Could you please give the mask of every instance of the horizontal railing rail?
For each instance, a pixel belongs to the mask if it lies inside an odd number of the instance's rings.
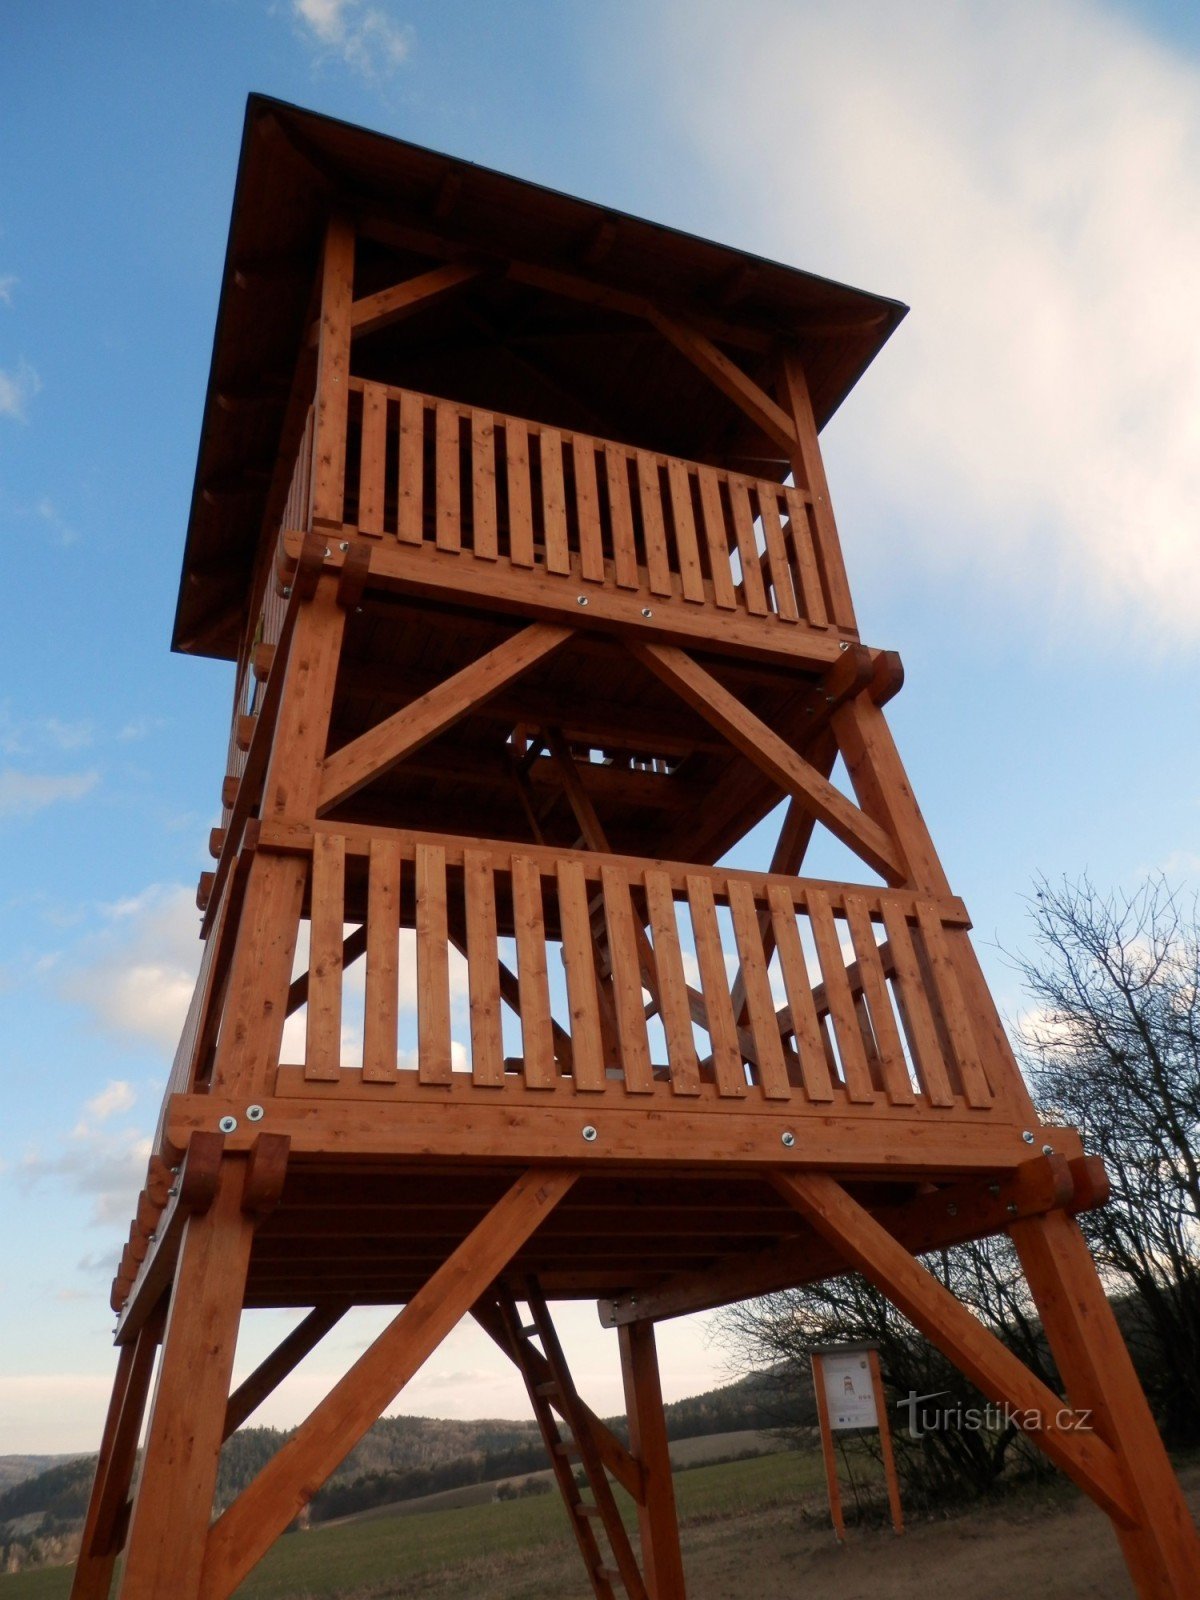
[[[560,580],[585,594],[589,584],[643,597],[650,606],[669,602],[823,630],[837,625],[806,490],[357,378],[351,378],[344,520],[363,534]]]
[[[283,1058],[310,1083],[522,1086],[532,1094],[710,1096],[786,1104],[988,1109],[1003,1089],[1003,1070],[982,1017],[973,1014],[975,970],[962,905],[895,890],[424,834],[319,826],[315,832],[264,825],[258,848],[296,851],[311,857],[308,971],[292,987],[299,1011]]]

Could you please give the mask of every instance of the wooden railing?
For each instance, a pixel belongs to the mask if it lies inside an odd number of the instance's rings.
[[[315,832],[265,828],[260,846],[312,855],[309,971],[292,986],[295,999],[304,1001],[302,1065],[284,1069],[312,1083],[457,1085],[522,1085],[532,1094],[712,1096],[796,1104],[986,1109],[1003,1090],[1003,1067],[981,1011],[962,903],[924,899],[910,893],[534,847],[330,826]],[[350,963],[365,951],[365,980],[351,980]]]
[[[562,581],[565,604],[586,600],[588,586],[602,586],[655,603],[671,602],[818,630],[853,625],[836,614],[806,491],[352,377],[344,520],[363,534]]]

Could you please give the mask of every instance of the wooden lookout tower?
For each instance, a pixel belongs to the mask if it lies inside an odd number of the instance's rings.
[[[971,948],[967,912],[948,884],[890,735],[883,707],[902,685],[898,656],[860,637],[817,436],[904,314],[887,300],[272,101],[248,106],[173,642],[176,650],[235,663],[233,713],[212,872],[200,884],[204,958],[113,1296],[119,1364],[73,1596],[108,1597],[119,1555],[124,1600],[227,1597],[462,1316],[473,1315],[524,1376],[595,1595],[675,1600],[685,1594],[654,1344],[655,1321],[856,1269],[873,1282],[992,1399],[1021,1409],[1043,1450],[1111,1517],[1141,1597],[1200,1595],[1198,1541],[1073,1214],[1104,1201],[1104,1180],[1073,1131],[1040,1126]],[[225,1439],[352,1305],[395,1305],[396,1316],[245,1491],[213,1520],[216,1457]],[[920,1264],[922,1252],[1004,1230],[1013,1238],[1066,1388],[1066,1403],[1017,1361]],[[604,1428],[572,1383],[547,1304],[597,1300],[625,1378],[629,1445]],[[229,1392],[242,1309],[303,1307],[305,1318],[253,1375]],[[777,841],[758,871],[721,864],[784,801]],[[848,882],[801,875],[816,832],[847,847]],[[637,1502],[640,1540],[622,1531],[613,1484]]]

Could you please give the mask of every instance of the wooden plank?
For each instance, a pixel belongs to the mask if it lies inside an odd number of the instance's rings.
[[[542,427],[538,437],[541,471],[543,518],[546,568],[548,572],[562,575],[570,572],[570,557],[563,472],[562,439],[556,429]]]
[[[569,1170],[526,1172],[384,1330],[255,1479],[211,1527],[199,1594],[209,1600],[231,1593],[360,1438],[376,1420],[570,1188],[578,1173]],[[193,1592],[184,1587],[169,1586],[141,1591],[165,1595]],[[175,1536],[168,1522],[161,1537]]]
[[[897,1004],[908,1041],[915,1071],[924,1096],[932,1106],[946,1107],[955,1103],[924,984],[910,937],[906,915],[899,905],[885,901],[882,909],[894,974],[893,983]]]
[[[464,855],[463,870],[472,1052],[472,1073],[475,1084],[497,1086],[505,1080],[501,1017],[501,1003],[494,877],[494,868],[483,852],[467,851]]]
[[[982,1064],[972,1028],[970,1015],[964,1003],[954,964],[947,949],[938,907],[933,901],[921,898],[916,901],[917,916],[939,1002],[939,1009],[957,1065],[967,1103],[974,1107],[991,1106],[993,1098]]]
[[[798,622],[800,615],[793,590],[792,574],[779,516],[777,496],[778,490],[760,485],[756,492],[760,518],[763,526],[767,557],[775,600],[775,612],[783,621]]]
[[[507,494],[509,537],[509,560],[514,566],[529,568],[534,567],[534,550],[531,485],[527,428],[525,422],[507,417],[504,424],[507,471]]]
[[[318,809],[327,810],[424,745],[471,710],[473,706],[524,673],[571,637],[570,629],[534,623],[325,759]]]
[[[912,1105],[915,1098],[877,944],[873,932],[873,926],[863,895],[847,894],[845,900],[847,922],[858,963],[859,976],[869,1011],[871,1026],[879,1056],[883,1085],[890,1103]]]
[[[739,366],[728,357],[695,325],[663,313],[656,307],[647,307],[646,315],[653,325],[755,423],[786,454],[796,449],[796,427],[791,417]]]
[[[835,1037],[847,1094],[851,1101],[870,1102],[876,1098],[847,975],[847,964],[840,943],[835,921],[827,898],[817,890],[808,894],[809,917],[824,982],[825,993]]]
[[[638,1503],[639,1531],[646,1590],[656,1600],[685,1600],[686,1592],[668,1442],[653,1325],[647,1322],[620,1328],[619,1336],[622,1372],[631,1453],[641,1462],[644,1475],[644,1491]]]
[[[696,603],[705,603],[706,597],[697,541],[691,492],[690,471],[686,463],[675,458],[669,458],[667,464],[672,516],[683,598]]]
[[[558,899],[563,962],[565,969],[570,1013],[574,1087],[581,1092],[602,1091],[606,1085],[602,1033],[588,891],[581,864],[577,860],[561,859],[557,867]]]
[[[576,506],[579,531],[581,576],[586,582],[603,583],[605,579],[605,565],[596,468],[596,441],[582,435],[574,435],[573,454]]]
[[[745,480],[731,476],[728,481],[728,487],[734,532],[742,576],[740,585],[747,609],[753,616],[764,617],[770,614],[761,572],[760,560],[754,528],[753,510]]]
[[[790,1019],[798,1055],[801,1077],[807,1098],[814,1103],[828,1103],[834,1096],[824,1045],[823,1035],[816,1014],[807,963],[796,920],[796,905],[781,886],[773,884],[766,889],[773,935],[789,1005]]]
[[[728,975],[724,957],[711,880],[705,874],[688,874],[686,885],[705,1011],[705,1023],[710,1039],[714,1078],[722,1096],[744,1097],[747,1089],[743,1058],[738,1041]]]
[[[644,1093],[653,1090],[653,1076],[642,993],[643,984],[628,880],[611,867],[603,866],[601,871],[614,1003],[616,1011],[625,1089],[631,1093]]]
[[[448,947],[447,889],[444,852],[437,847],[422,845],[416,849],[416,919],[418,1038],[418,1076],[421,1083],[450,1083],[452,1074]]]
[[[344,899],[345,840],[341,835],[325,834],[313,840],[308,1004],[307,1008],[305,1078],[336,1081],[341,1071],[342,963]]]
[[[1028,1431],[1050,1459],[1109,1512],[1129,1521],[1129,1493],[1110,1447],[1080,1425],[1061,1400],[860,1205],[833,1178],[823,1173],[772,1173],[772,1183],[848,1261],[896,1305],[900,1311],[991,1400],[1037,1418],[1040,1424]]]
[[[789,451],[795,482],[810,493],[817,554],[823,571],[832,617],[841,631],[856,632],[856,621],[830,496],[806,377],[798,356],[788,352],[783,359],[783,382],[795,438]]]
[[[497,495],[494,423],[490,413],[472,410],[471,417],[472,502],[473,510],[473,549],[476,558],[492,561],[497,560]]]
[[[533,1089],[553,1089],[557,1083],[546,955],[546,939],[540,869],[528,856],[514,854],[511,871],[514,929],[516,942],[525,1085]]]
[[[661,484],[656,456],[644,451],[638,451],[636,456],[637,476],[649,588],[652,594],[663,597],[670,596],[673,592],[663,516]]]
[[[675,904],[669,879],[662,871],[647,869],[644,879],[653,943],[653,960],[657,976],[656,999],[667,1042],[671,1084],[675,1094],[694,1094],[699,1092],[699,1069],[692,1024],[691,1012],[675,914]]]
[[[625,449],[607,444],[604,449],[606,477],[613,547],[614,574],[616,585],[620,588],[635,590],[641,585],[631,504],[629,478],[629,457]]]
[[[731,883],[729,887],[729,903],[745,988],[749,1025],[755,1042],[757,1079],[767,1099],[790,1099],[792,1095],[773,996],[763,950],[754,895],[746,884]]]
[[[342,526],[348,417],[350,337],[355,247],[355,227],[347,217],[335,213],[327,223],[322,260],[321,299],[317,361],[313,479],[313,521],[320,524]]]
[[[418,546],[424,542],[424,471],[425,449],[424,441],[425,413],[424,400],[405,391],[400,398],[399,421],[398,496],[398,539],[403,543]]]
[[[712,469],[701,465],[696,468],[699,483],[704,536],[708,553],[714,601],[717,607],[728,610],[736,609],[737,602],[730,563],[730,549],[723,502],[721,498],[719,477]]]
[[[458,553],[462,544],[461,493],[460,482],[460,421],[457,408],[441,401],[435,408],[435,535],[437,548]]]
[[[795,488],[788,486],[784,490],[789,518],[787,532],[791,547],[794,571],[798,584],[803,616],[814,627],[827,627],[829,620],[813,547],[808,498]]]
[[[630,648],[637,657],[786,791],[794,796],[802,807],[816,815],[837,837],[891,882],[904,876],[893,842],[880,826],[862,812],[699,664],[677,647],[631,642]]]
[[[369,862],[363,1062],[364,1081],[394,1082],[398,1068],[398,1025],[401,859],[398,842],[378,837],[371,842]]]
[[[447,263],[353,302],[350,317],[351,338],[358,339],[428,308],[479,278],[487,269],[482,265],[461,261]]]
[[[361,533],[380,537],[384,530],[386,435],[388,396],[384,386],[373,383],[364,383],[362,393],[362,421],[357,525]]]

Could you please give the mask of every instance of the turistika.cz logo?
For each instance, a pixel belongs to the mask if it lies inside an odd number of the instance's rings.
[[[1000,1432],[1012,1427],[1026,1433],[1065,1432],[1091,1432],[1091,1410],[1064,1408],[1052,1413],[989,1402],[983,1406],[965,1406],[959,1401],[933,1407],[931,1403],[951,1394],[949,1390],[921,1394],[911,1391],[907,1397],[896,1402],[897,1411],[908,1411],[908,1434],[914,1440],[932,1432]]]

